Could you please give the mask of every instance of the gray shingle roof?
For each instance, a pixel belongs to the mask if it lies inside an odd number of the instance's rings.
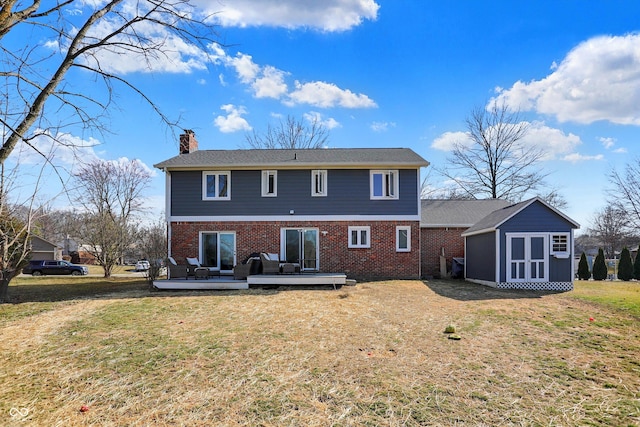
[[[421,227],[470,227],[495,210],[501,209],[509,205],[509,201],[495,199],[473,200],[449,200],[423,199],[421,202]]]
[[[162,169],[186,169],[221,168],[286,168],[309,167],[356,167],[365,166],[388,167],[424,167],[430,165],[427,161],[412,150],[407,148],[331,148],[329,149],[249,149],[227,150],[199,150],[191,153],[178,155],[154,165],[154,167]]]
[[[487,231],[494,230],[525,208],[535,202],[541,203],[551,210],[565,219],[572,224],[574,228],[579,228],[579,224],[537,197],[517,203],[495,211],[491,213],[462,233],[463,236],[480,233]]]

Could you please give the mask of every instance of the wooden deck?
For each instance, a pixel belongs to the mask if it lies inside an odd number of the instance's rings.
[[[249,276],[246,280],[236,280],[231,276],[212,277],[207,279],[195,279],[191,276],[188,280],[183,278],[177,279],[160,279],[154,281],[154,285],[157,289],[166,290],[232,290],[247,289],[251,286],[327,286],[340,286],[346,284],[346,275],[343,273],[316,273],[308,274],[256,275]]]

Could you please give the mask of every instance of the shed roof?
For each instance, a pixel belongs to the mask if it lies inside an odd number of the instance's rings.
[[[500,227],[504,223],[532,204],[537,202],[542,204],[553,212],[562,217],[572,225],[572,228],[580,228],[579,224],[538,197],[534,197],[534,198],[499,209],[491,213],[462,233],[462,236],[465,236],[493,231]]]
[[[235,169],[240,168],[302,168],[309,167],[336,168],[367,167],[371,166],[378,167],[409,168],[429,166],[429,162],[409,148],[330,148],[328,149],[248,149],[226,150],[199,150],[189,153],[179,155],[156,164],[153,166],[162,169],[192,169],[221,168]]]
[[[508,201],[497,199],[457,200],[448,199],[444,200],[440,199],[423,199],[421,202],[421,227],[431,227],[435,228],[448,227],[470,227],[492,212],[510,205]]]

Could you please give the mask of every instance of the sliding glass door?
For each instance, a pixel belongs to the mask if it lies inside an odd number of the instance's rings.
[[[222,273],[231,273],[236,262],[236,239],[235,232],[202,232],[200,240],[201,244],[201,250],[200,259],[203,266],[211,267],[218,270]]]
[[[319,267],[319,254],[318,233],[317,229],[289,229],[282,229],[282,251],[284,255],[284,261],[292,263],[299,263],[303,271],[317,271]]]

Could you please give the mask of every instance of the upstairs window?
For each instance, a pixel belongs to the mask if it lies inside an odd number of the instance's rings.
[[[327,170],[312,170],[311,178],[312,180],[311,184],[312,188],[312,196],[317,197],[322,197],[327,195]]]
[[[370,248],[370,226],[349,226],[348,229],[349,238],[348,245],[349,248]]]
[[[380,170],[372,170],[370,173],[370,192],[371,190],[370,199],[398,199],[398,170],[392,170],[382,171]]]
[[[262,171],[262,197],[277,197],[277,171],[272,170]]]
[[[218,171],[214,172],[210,171],[203,171],[203,177],[202,200],[230,200],[230,171]]]

